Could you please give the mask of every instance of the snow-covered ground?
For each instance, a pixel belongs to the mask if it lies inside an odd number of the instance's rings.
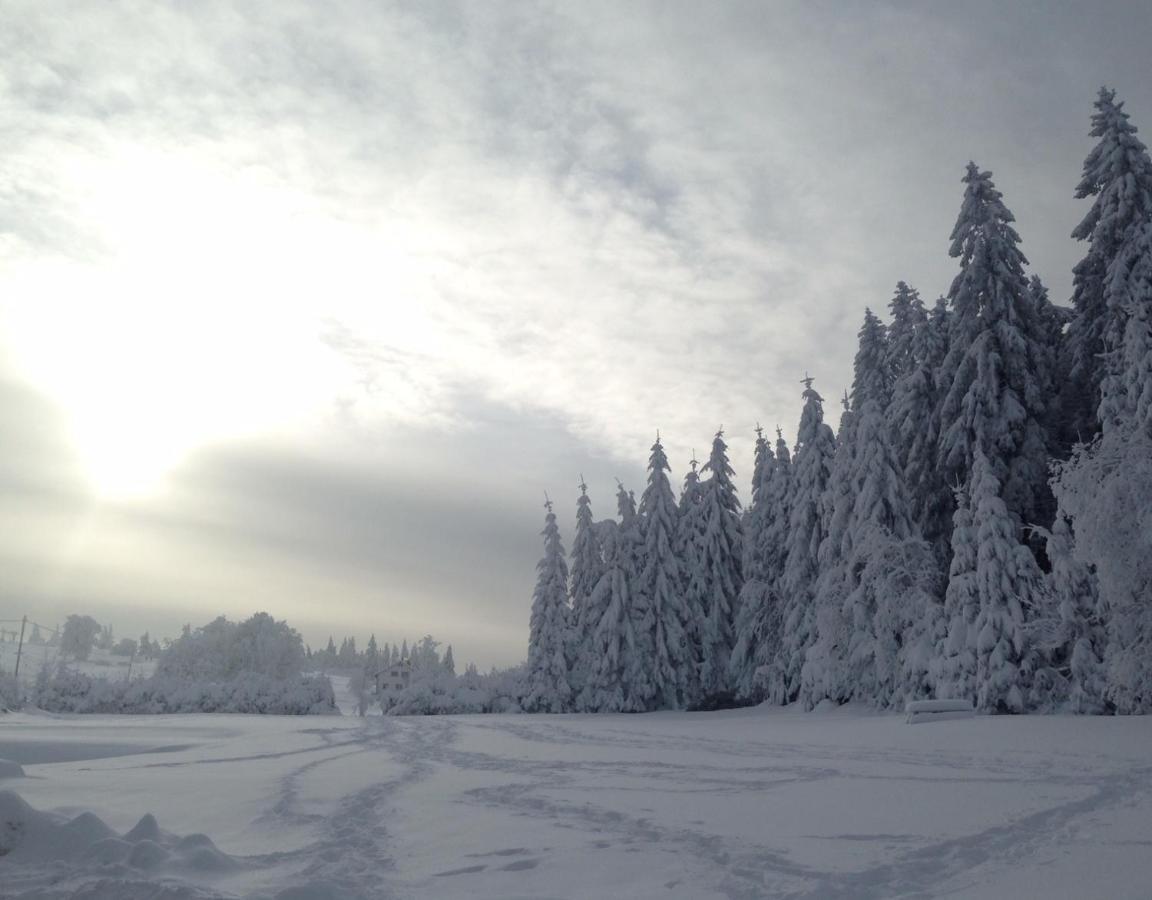
[[[28,713],[0,715],[0,755],[22,765],[25,775],[0,779],[0,822],[0,896],[133,898],[231,896],[309,900],[362,897],[507,898],[628,897],[1148,897],[1152,884],[1152,718],[996,717],[908,726],[900,718],[853,711],[807,714],[784,710],[752,709],[706,714],[410,718],[190,716],[60,718]]]
[[[69,660],[68,667],[94,677],[119,678],[145,676],[151,675],[155,668],[155,660],[131,659],[94,647],[88,660],[83,661]],[[20,673],[22,682],[31,683],[45,663],[53,665],[59,660],[58,648],[42,644],[25,643],[21,651]],[[15,640],[0,641],[0,672],[12,673],[15,668],[18,644]]]

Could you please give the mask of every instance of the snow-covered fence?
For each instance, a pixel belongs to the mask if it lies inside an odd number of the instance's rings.
[[[906,724],[913,724],[968,718],[974,717],[974,709],[970,701],[962,700],[936,699],[909,702],[906,706]]]

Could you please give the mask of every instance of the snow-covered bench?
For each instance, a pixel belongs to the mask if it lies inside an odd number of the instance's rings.
[[[974,710],[970,701],[962,700],[937,699],[933,700],[911,701],[906,706],[906,723],[911,724],[942,721],[952,719],[970,718],[974,716]]]

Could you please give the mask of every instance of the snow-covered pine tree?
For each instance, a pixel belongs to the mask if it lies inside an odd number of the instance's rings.
[[[857,447],[856,434],[857,413],[846,391],[842,401],[843,409],[836,437],[836,447],[826,489],[822,498],[822,519],[824,530],[817,557],[817,573],[812,593],[811,609],[812,631],[801,668],[799,700],[807,710],[825,698],[839,701],[843,699],[844,681],[843,664],[849,625],[842,614],[842,607],[850,589],[848,567],[845,555],[848,529],[855,496],[852,478]]]
[[[690,674],[692,702],[699,698],[699,662],[702,656],[702,637],[706,606],[707,585],[702,555],[703,542],[702,537],[705,525],[702,502],[702,485],[694,451],[684,480],[678,505],[678,519],[675,540],[675,555],[679,561],[683,580],[683,593],[688,615],[687,626],[692,658],[697,661],[696,671]]]
[[[887,377],[894,381],[914,369],[918,365],[917,350],[918,332],[928,317],[917,291],[903,281],[898,281],[893,297],[889,304],[892,321],[888,328],[888,335],[886,359]]]
[[[654,605],[655,599],[642,589],[641,575],[645,566],[645,546],[642,520],[638,513],[634,495],[620,484],[617,497],[619,514],[621,518],[620,531],[622,545],[627,545],[631,555],[628,563],[629,597],[627,612],[631,620],[632,643],[627,650],[624,678],[629,710],[639,712],[653,709],[658,701],[657,654],[655,643],[656,626]]]
[[[992,182],[991,175],[969,162],[964,180],[966,188],[962,207],[952,235],[951,255],[960,259],[960,268],[949,293],[952,310],[950,347],[942,365],[940,383],[947,386],[941,404],[940,460],[949,478],[968,483],[978,451],[984,454],[1001,489],[1000,494],[1017,524],[1043,523],[1042,512],[1052,506],[1046,497],[1048,449],[1043,425],[1048,414],[1045,388],[1050,382],[1045,367],[1048,358],[1043,334],[1023,270],[1027,261],[1017,246],[1020,238],[1010,223],[1015,221]]]
[[[852,694],[882,706],[901,708],[908,701],[932,697],[935,692],[933,666],[936,650],[946,634],[940,597],[943,591],[943,580],[938,561],[930,544],[916,537],[896,541],[882,534],[859,558],[863,565],[857,590],[864,596],[858,605],[874,610],[872,630],[863,636],[873,641],[874,672],[867,673],[875,687]],[[848,668],[861,665],[861,660],[853,655]]]
[[[1108,615],[1108,639],[1105,657],[1108,676],[1108,697],[1120,713],[1152,712],[1152,505],[1147,501],[1152,494],[1152,223],[1134,232],[1113,262],[1106,276],[1106,302],[1120,314],[1123,331],[1106,335],[1107,360],[1100,414],[1104,432],[1090,445],[1076,447],[1071,460],[1057,468],[1054,486],[1062,513],[1070,519],[1076,536],[1074,556],[1095,568],[1102,608]]]
[[[370,637],[364,653],[364,664],[369,670],[374,672],[378,670],[380,662],[379,649],[373,632]]]
[[[978,708],[991,712],[1020,712],[1024,711],[1026,691],[1035,663],[1030,654],[1025,627],[1026,617],[1045,606],[1043,577],[1031,552],[1017,540],[1015,524],[1000,494],[1000,486],[989,460],[978,449],[972,476],[973,521],[976,530],[977,550],[976,577],[980,606],[974,626],[976,657],[976,700]]]
[[[649,682],[636,683],[638,662],[643,655],[654,656],[652,649],[636,631],[637,619],[647,628],[653,627],[634,613],[638,558],[641,549],[637,515],[631,495],[621,486],[617,495],[620,523],[602,530],[601,541],[604,552],[605,571],[589,599],[590,614],[598,614],[591,644],[586,649],[588,674],[578,703],[582,710],[605,712],[640,711],[648,707],[653,696]]]
[[[776,464],[776,459],[761,427],[757,425],[754,455],[751,503],[743,519],[744,543],[743,573],[745,579],[737,605],[738,612],[733,625],[733,649],[729,663],[729,682],[738,698],[747,699],[755,697],[755,674],[761,663],[757,655],[763,648],[771,605],[772,589],[767,566],[769,555],[765,546],[765,533],[773,514],[770,497],[771,484]]]
[[[745,509],[743,519],[745,536],[750,536],[750,529],[754,527],[750,525],[751,517],[769,481],[774,458],[771,448],[764,436],[763,429],[758,423],[755,429],[756,439],[754,443],[753,468],[751,487],[751,500],[749,506]],[[745,542],[744,565],[746,569],[751,565],[750,558],[751,540]]]
[[[1152,162],[1112,92],[1102,88],[1093,122],[1093,135],[1102,138],[1087,160],[1078,196],[1096,196],[1094,205],[1073,236],[1092,240],[1088,256],[1077,267],[1076,317],[1069,329],[1081,357],[1093,347],[1104,352],[1099,362],[1100,392],[1097,418],[1103,433],[1090,444],[1076,447],[1070,461],[1058,467],[1053,483],[1062,514],[1068,516],[1075,534],[1074,557],[1095,569],[1101,609],[1107,612],[1108,639],[1105,654],[1108,698],[1120,713],[1152,712],[1152,537],[1152,400]]]
[[[1045,595],[1049,605],[1028,624],[1029,640],[1043,656],[1043,663],[1035,674],[1029,700],[1030,708],[1050,711],[1066,705],[1076,713],[1098,713],[1104,711],[1106,704],[1107,682],[1103,660],[1108,636],[1100,612],[1096,578],[1090,567],[1073,555],[1074,541],[1070,521],[1060,514],[1050,532],[1046,533],[1046,554],[1051,566]]]
[[[911,517],[921,535],[929,542],[942,566],[947,566],[950,554],[949,543],[952,509],[951,496],[939,471],[938,458],[940,392],[937,374],[948,347],[948,314],[944,297],[939,299],[929,318],[917,296],[906,314],[912,321],[911,367],[899,373],[894,382],[887,414],[895,450],[903,473]]]
[[[409,653],[409,649],[408,644],[406,638],[402,639],[402,644],[398,661],[402,661],[410,658]]]
[[[845,391],[842,401],[843,410],[836,436],[836,448],[823,501],[823,518],[826,533],[821,543],[818,564],[821,576],[839,567],[847,552],[848,528],[855,499],[852,481],[858,444],[856,437],[858,410]]]
[[[1122,311],[1106,297],[1109,270],[1134,233],[1152,219],[1152,162],[1114,91],[1102,86],[1096,99],[1090,135],[1099,139],[1085,161],[1081,180],[1076,190],[1076,198],[1095,198],[1090,210],[1072,233],[1073,238],[1090,242],[1087,254],[1074,268],[1073,319],[1069,325],[1067,339],[1070,369],[1064,400],[1071,430],[1066,440],[1088,442],[1100,429],[1098,414],[1101,397],[1105,357],[1111,335],[1112,346],[1123,325],[1118,319]]]
[[[537,580],[532,602],[527,670],[527,691],[524,706],[528,712],[564,712],[571,705],[571,687],[568,681],[568,568],[551,500],[545,502],[544,553],[537,566]]]
[[[769,698],[777,703],[791,702],[799,694],[801,669],[814,634],[813,592],[819,571],[818,560],[819,549],[826,533],[822,503],[836,449],[836,439],[831,429],[823,420],[823,399],[812,386],[813,378],[805,376],[804,404],[791,471],[788,501],[789,523],[785,545],[786,554],[779,590],[782,601],[782,639],[780,651],[773,660],[768,692]]]
[[[848,527],[840,547],[847,566],[849,593],[843,614],[849,623],[844,695],[879,705],[890,705],[901,690],[899,656],[905,632],[927,612],[920,605],[926,596],[924,579],[909,579],[906,590],[896,591],[897,583],[879,562],[920,558],[922,550],[899,547],[908,541],[916,541],[898,455],[892,445],[890,426],[885,412],[890,402],[892,385],[886,361],[882,325],[868,314],[861,332],[852,400],[858,411],[855,436],[857,446],[850,480],[853,502]]]
[[[729,462],[721,428],[715,435],[709,460],[702,469],[711,476],[702,484],[700,506],[703,520],[698,557],[702,567],[705,586],[701,643],[700,687],[702,698],[728,693],[728,670],[733,644],[733,621],[737,611],[735,607],[742,585],[743,537],[740,516],[740,505],[732,478],[734,472]]]
[[[699,502],[700,481],[698,469],[698,463],[693,450],[693,455],[689,463],[689,470],[685,476],[678,505],[678,513],[682,519],[690,508]]]
[[[1107,274],[1106,300],[1115,323],[1114,329],[1106,338],[1105,371],[1099,415],[1106,430],[1129,437],[1152,436],[1152,218],[1140,228],[1134,230],[1122,247]]]
[[[744,553],[742,564],[746,580],[751,579],[755,562],[753,557],[758,541],[757,533],[759,524],[755,517],[756,508],[762,493],[767,486],[774,460],[771,448],[764,436],[762,427],[758,424],[755,429],[756,437],[754,444],[753,469],[750,504],[744,509],[741,520],[744,537]]]
[[[904,585],[891,577],[886,564],[923,556],[923,549],[901,547],[912,538],[913,531],[897,455],[891,444],[886,410],[891,392],[890,354],[883,324],[867,309],[856,354],[849,424],[838,448],[828,492],[832,499],[827,536],[821,548],[821,574],[816,586],[817,638],[803,669],[802,699],[809,707],[825,698],[836,700],[852,699],[887,706],[902,689],[899,656],[905,631],[923,615],[924,581],[912,578]]]
[[[576,525],[571,557],[571,613],[569,657],[572,661],[570,679],[573,690],[578,694],[583,686],[587,671],[588,655],[586,650],[590,645],[598,619],[589,606],[590,598],[604,571],[604,559],[599,537],[592,515],[591,502],[582,476],[579,487],[581,492],[577,502]]]
[[[654,625],[651,637],[653,651],[652,672],[655,684],[655,706],[672,710],[687,705],[694,698],[696,661],[692,655],[692,644],[688,636],[689,612],[684,595],[684,581],[674,546],[679,511],[668,478],[669,465],[658,434],[649,459],[647,486],[640,500],[639,511],[643,544],[643,564],[638,583],[638,592],[644,599],[644,608],[651,610]]]
[[[756,542],[751,555],[752,561],[741,597],[734,638],[735,642],[730,664],[730,681],[738,699],[762,701],[768,696],[773,673],[772,665],[780,653],[783,637],[783,614],[780,589],[786,555],[786,538],[789,526],[788,504],[791,472],[791,455],[781,430],[778,426],[774,457],[765,465],[767,481],[757,500]]]
[[[448,644],[442,663],[442,667],[445,673],[451,677],[455,677],[456,671],[452,645]]]
[[[627,614],[629,585],[627,570],[620,562],[619,529],[615,522],[608,521],[600,531],[600,542],[604,554],[605,570],[588,600],[588,614],[593,624],[590,640],[582,648],[581,668],[585,673],[576,706],[582,712],[608,712],[623,711],[626,707],[623,679],[624,656],[631,639],[631,624]]]
[[[765,579],[770,583],[776,584],[783,576],[786,559],[786,538],[788,533],[790,518],[789,500],[791,493],[792,463],[790,450],[781,428],[776,426],[777,439],[775,445],[775,462],[768,485],[766,511],[766,523],[762,533],[763,551],[760,555],[760,564],[764,567]]]
[[[980,608],[980,593],[977,575],[978,541],[967,489],[957,488],[951,540],[951,563],[944,601],[943,616],[944,625],[932,666],[937,696],[942,698],[976,700],[976,639],[975,624]]]

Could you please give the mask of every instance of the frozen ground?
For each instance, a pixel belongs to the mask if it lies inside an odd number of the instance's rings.
[[[1152,883],[1152,718],[982,718],[906,727],[900,718],[849,711],[816,714],[754,709],[719,713],[581,717],[305,718],[214,716],[58,718],[25,713],[0,716],[0,755],[23,765],[24,776],[0,778],[0,826],[0,896],[125,898],[234,896],[298,900],[374,897],[490,898],[1017,897],[1148,897]]]

